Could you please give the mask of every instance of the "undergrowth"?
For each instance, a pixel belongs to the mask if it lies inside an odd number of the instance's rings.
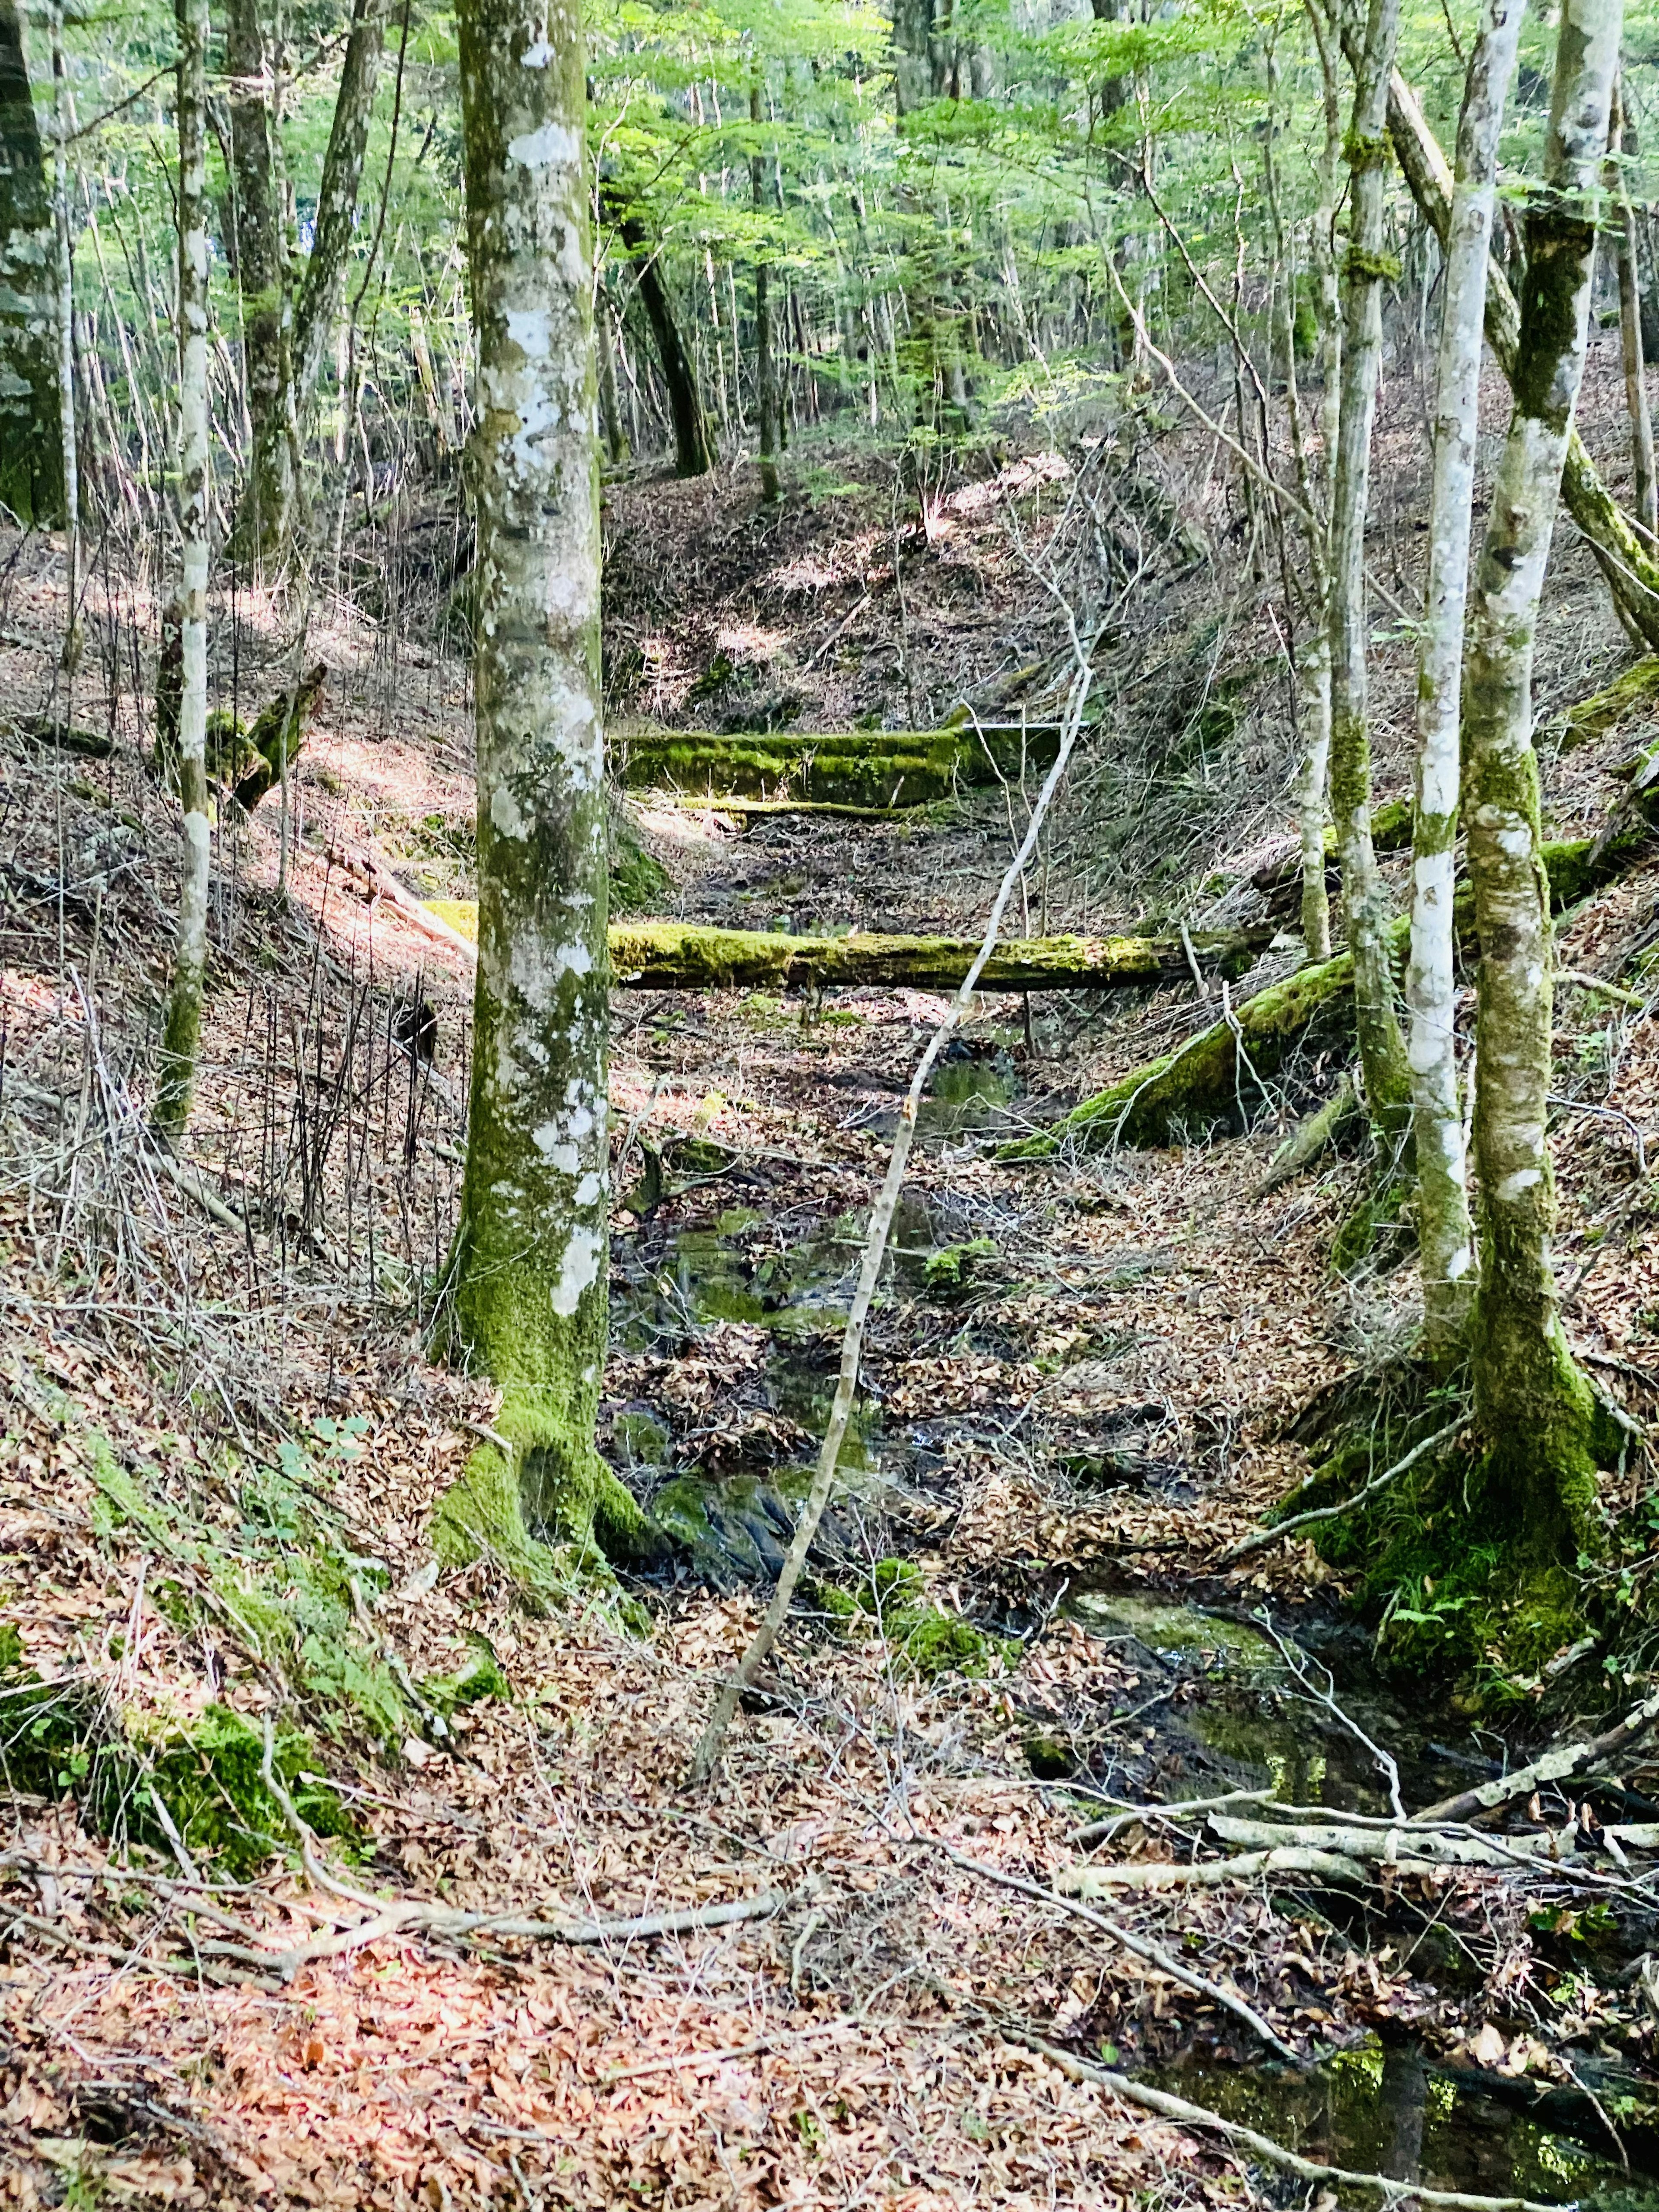
[[[878,1630],[884,1636],[902,1670],[929,1683],[952,1671],[971,1677],[985,1676],[999,1661],[1011,1666],[1021,1656],[1021,1644],[989,1635],[960,1615],[931,1605],[925,1596],[921,1575],[915,1565],[895,1559],[880,1559],[851,1589],[821,1583],[815,1592],[819,1607],[849,1631]]]

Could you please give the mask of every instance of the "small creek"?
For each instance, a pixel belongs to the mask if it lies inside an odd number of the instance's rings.
[[[1360,1629],[1328,1616],[1278,1622],[1290,1654],[1244,1612],[1146,1589],[1070,1583],[1051,1594],[1061,1610],[1119,1649],[1130,1667],[1131,1695],[1114,1715],[1037,1714],[1028,1748],[1036,1773],[1154,1802],[1261,1789],[1280,1802],[1387,1814],[1388,1781],[1358,1732],[1391,1753],[1407,1807],[1425,1805],[1493,1771],[1502,1742],[1379,1677]],[[704,1332],[726,1322],[764,1334],[744,1395],[776,1416],[793,1442],[759,1454],[758,1464],[711,1466],[676,1442],[658,1411],[644,1401],[620,1407],[612,1421],[613,1454],[690,1572],[719,1586],[773,1579],[781,1564],[827,1420],[866,1224],[863,1214],[779,1216],[761,1202],[728,1205],[711,1221],[619,1242],[612,1284],[613,1339],[619,1350],[695,1358]],[[1446,2189],[1595,2204],[1610,2212],[1659,2212],[1659,2112],[1650,2089],[1600,2057],[1574,2054],[1583,2092],[1437,2064],[1403,2033],[1344,2051],[1311,2074],[1199,2051],[1139,2070],[1163,2087],[1260,2130],[1314,2159]],[[868,1555],[868,1527],[899,1494],[922,1489],[950,1425],[890,1419],[866,1391],[842,1451],[841,1495],[820,1535],[821,1553]],[[910,1188],[901,1200],[882,1279],[883,1298],[936,1312],[972,1285],[976,1224],[947,1197]],[[919,1135],[935,1149],[1006,1125],[1012,1072],[999,1054],[946,1061],[925,1104]],[[1419,1928],[1370,1927],[1366,1903],[1352,1908],[1352,1941],[1370,1950],[1386,1942],[1419,1978],[1454,1990],[1470,1977],[1467,1959],[1431,1913]],[[881,1133],[896,1121],[898,1097],[863,1103],[848,1120]],[[1595,2099],[1618,2115],[1633,2171],[1626,2173],[1595,2110]],[[1659,1942],[1658,1927],[1620,1933],[1623,1954]],[[965,1310],[957,1344],[973,1347],[973,1316]],[[1328,1680],[1342,1713],[1320,1700]]]

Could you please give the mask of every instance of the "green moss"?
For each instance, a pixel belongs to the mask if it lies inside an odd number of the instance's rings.
[[[646,848],[618,807],[613,806],[611,816],[610,903],[612,915],[646,915],[659,908],[674,890],[672,878],[659,860]]]
[[[924,1579],[915,1565],[890,1557],[878,1561],[850,1592],[824,1582],[814,1585],[814,1599],[820,1609],[848,1626],[878,1627],[901,1671],[928,1682],[950,1671],[976,1678],[988,1673],[1000,1661],[1011,1666],[1020,1657],[1021,1644],[989,1635],[961,1616],[932,1606],[926,1601]]]
[[[1074,1771],[1076,1762],[1075,1752],[1070,1740],[1061,1733],[1039,1732],[1026,1737],[1022,1747],[1028,1765],[1036,1778],[1051,1781],[1064,1779]]]
[[[983,1262],[995,1258],[999,1249],[993,1239],[980,1237],[937,1250],[927,1256],[923,1270],[925,1286],[929,1295],[944,1302],[964,1296],[984,1274]]]
[[[1466,1436],[1429,1455],[1361,1510],[1343,1515],[1310,1532],[1320,1555],[1356,1580],[1358,1603],[1376,1625],[1378,1657],[1389,1669],[1408,1678],[1462,1682],[1472,1701],[1499,1708],[1534,1683],[1540,1668],[1584,1630],[1588,1588],[1571,1565],[1538,1547],[1499,1455],[1474,1449]],[[1352,1391],[1328,1426],[1325,1455],[1312,1479],[1282,1501],[1285,1516],[1350,1496],[1445,1425],[1462,1399],[1466,1376],[1445,1382],[1423,1366],[1402,1369]]]
[[[1606,686],[1568,709],[1559,719],[1559,750],[1564,755],[1600,738],[1659,700],[1659,656],[1650,653]]]
[[[465,1706],[489,1698],[507,1699],[511,1697],[511,1685],[488,1638],[476,1632],[469,1637],[471,1650],[463,1663],[453,1674],[428,1677],[422,1685],[422,1694],[446,1718]]]
[[[191,1729],[147,1735],[134,1729],[86,1682],[46,1683],[25,1663],[16,1631],[0,1630],[0,1771],[9,1792],[74,1799],[80,1822],[93,1832],[168,1851],[170,1843],[156,1799],[193,1857],[238,1879],[247,1879],[292,1842],[281,1808],[264,1782],[264,1735],[231,1709],[212,1705]],[[319,1759],[308,1735],[289,1729],[275,1738],[272,1763],[302,1817],[317,1833],[353,1843],[357,1829],[335,1794],[311,1773]]]
[[[654,732],[617,739],[614,748],[629,787],[663,787],[684,793],[764,799],[787,793],[798,799],[885,809],[948,799],[958,786],[989,785],[1019,770],[1020,732],[997,731],[980,735],[960,725],[935,732],[760,732],[727,736],[698,732]],[[1046,768],[1054,758],[1057,740],[1053,732],[1036,731],[1026,737],[1026,767]]]

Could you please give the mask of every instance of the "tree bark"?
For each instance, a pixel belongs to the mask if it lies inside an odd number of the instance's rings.
[[[1553,1025],[1549,890],[1540,848],[1539,774],[1532,738],[1531,671],[1534,635],[1571,422],[1585,359],[1600,190],[1621,22],[1620,0],[1564,0],[1541,191],[1531,200],[1527,222],[1528,261],[1513,379],[1515,403],[1474,587],[1464,678],[1465,811],[1480,949],[1474,1135],[1480,1181],[1481,1279],[1474,1314],[1474,1361],[1476,1413],[1489,1444],[1492,1502],[1511,1523],[1504,1534],[1540,1567],[1571,1568],[1580,1547],[1595,1546],[1595,1400],[1571,1357],[1561,1327],[1550,1248],[1556,1209],[1547,1127]]]
[[[1341,404],[1332,506],[1330,600],[1331,672],[1331,795],[1342,874],[1344,916],[1355,968],[1356,1007],[1367,1109],[1386,1156],[1395,1153],[1406,1133],[1409,1079],[1384,943],[1389,918],[1386,892],[1376,867],[1370,832],[1370,757],[1367,690],[1368,629],[1364,543],[1371,439],[1382,342],[1382,283],[1397,270],[1383,256],[1387,99],[1398,27],[1400,0],[1372,0],[1358,64],[1350,136],[1350,241],[1345,273]]]
[[[624,1541],[641,1527],[639,1510],[595,1451],[594,1425],[606,1344],[608,1285],[608,845],[600,675],[599,479],[581,30],[577,0],[463,0],[458,11],[471,296],[478,353],[473,469],[479,584],[476,681],[479,933],[469,1139],[453,1278],[452,1345],[503,1387],[495,1437],[473,1455],[462,1483],[487,1542],[531,1525],[587,1546],[596,1532]]]
[[[155,1120],[169,1139],[181,1136],[188,1122],[198,1063],[206,958],[210,838],[205,765],[207,592],[209,559],[209,439],[207,362],[208,240],[204,149],[209,0],[176,0],[178,46],[179,210],[178,314],[180,350],[179,459],[181,579],[179,597],[181,669],[179,696],[178,763],[185,844],[178,932],[165,1023]]]
[[[260,0],[226,0],[224,54],[228,79],[236,274],[241,306],[244,385],[252,438],[248,478],[240,501],[236,530],[237,550],[244,556],[264,562],[280,556],[292,493],[289,418],[291,363],[287,280],[275,149],[274,73],[260,16]]]
[[[1638,245],[1635,214],[1630,198],[1624,161],[1627,142],[1620,86],[1616,82],[1610,134],[1609,185],[1612,202],[1611,232],[1615,251],[1620,306],[1621,351],[1631,430],[1635,511],[1638,520],[1659,548],[1659,488],[1656,484],[1654,436],[1646,387],[1638,267]]]
[[[763,499],[770,503],[780,497],[780,479],[775,458],[776,442],[769,261],[763,250],[757,253],[755,271],[755,306],[757,336],[757,407],[758,420],[759,463]],[[750,156],[751,202],[757,216],[763,207],[763,161],[757,145]],[[750,114],[751,125],[757,130],[762,119],[761,85],[757,76],[750,85]]]
[[[64,519],[64,498],[55,334],[53,218],[15,0],[0,0],[0,501],[27,526],[52,526]]]
[[[1561,496],[1601,568],[1614,602],[1648,647],[1659,650],[1659,560],[1613,500],[1584,449],[1576,428],[1570,426],[1562,475]],[[1389,83],[1389,128],[1404,175],[1420,210],[1444,247],[1453,191],[1451,173],[1410,87],[1396,70]],[[1513,387],[1521,311],[1504,272],[1494,264],[1489,269],[1486,310],[1486,334],[1499,365]]]
[[[1499,137],[1525,0],[1487,0],[1468,74],[1457,141],[1455,182],[1443,279],[1425,621],[1419,651],[1413,887],[1407,988],[1425,1353],[1447,1361],[1463,1351],[1475,1280],[1456,1055],[1453,903],[1461,756],[1461,683],[1472,529],[1486,292]]]
[[[63,9],[53,0],[49,15],[54,93],[53,211],[55,241],[55,309],[59,433],[62,453],[67,605],[60,665],[71,673],[78,665],[81,647],[80,605],[81,578],[78,451],[75,378],[75,340],[68,149],[73,129],[71,101],[63,40]]]
[[[292,354],[295,415],[304,428],[338,308],[357,211],[368,132],[392,0],[355,0],[331,131],[319,182],[313,240],[294,307]]]
[[[634,270],[639,296],[649,321],[667,393],[675,439],[677,476],[686,479],[708,472],[713,465],[713,454],[694,362],[685,349],[646,222],[637,210],[623,206],[613,193],[604,192],[601,198],[607,215],[613,218]]]

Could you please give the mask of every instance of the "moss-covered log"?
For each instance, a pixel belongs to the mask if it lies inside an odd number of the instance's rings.
[[[1115,1085],[1080,1103],[1049,1131],[1005,1148],[1000,1157],[1011,1161],[1050,1157],[1068,1139],[1088,1148],[1115,1143],[1144,1146],[1168,1143],[1179,1129],[1196,1132],[1225,1118],[1246,1115],[1264,1102],[1249,1071],[1264,1079],[1277,1070],[1291,1048],[1304,1040],[1346,1032],[1352,1025],[1352,965],[1346,953],[1301,972],[1240,1004],[1233,1012],[1237,1028],[1224,1021],[1200,1033],[1173,1052],[1137,1066]],[[1649,846],[1642,829],[1616,836],[1551,842],[1541,848],[1554,911],[1559,912],[1622,873]],[[1407,945],[1407,921],[1401,917],[1389,930],[1389,954],[1398,975]],[[1455,912],[1460,942],[1473,936],[1472,902],[1467,887],[1458,894]],[[1250,1066],[1242,1066],[1237,1048],[1242,1041]]]
[[[1659,653],[1644,655],[1607,685],[1566,710],[1558,718],[1559,752],[1565,755],[1586,745],[1644,711],[1659,710]]]
[[[319,662],[294,687],[283,690],[264,708],[248,731],[235,742],[234,759],[226,759],[219,770],[221,780],[232,782],[232,798],[245,811],[251,811],[283,777],[303,745],[307,727],[326,686],[327,665]]]
[[[1408,797],[1383,802],[1372,810],[1371,821],[1372,847],[1376,854],[1392,854],[1410,848],[1413,833],[1413,800]],[[1257,871],[1251,878],[1254,887],[1273,902],[1273,910],[1294,911],[1302,884],[1303,864],[1300,851],[1292,851]],[[1323,832],[1323,845],[1328,870],[1336,860],[1336,832],[1328,823]]]
[[[907,988],[942,991],[957,988],[979,951],[979,941],[949,937],[856,933],[836,938],[730,930],[668,920],[615,923],[609,937],[613,984],[617,988],[650,990],[807,988]],[[988,961],[981,981],[985,990],[1145,988],[1192,979],[1186,948],[1178,938],[1060,936],[1004,941]],[[1206,972],[1232,978],[1258,958],[1265,939],[1260,931],[1191,939],[1193,954]],[[476,934],[476,904],[468,901],[434,901],[425,911],[471,940]]]
[[[627,786],[705,796],[804,800],[886,810],[945,798],[960,787],[994,784],[1000,776],[1018,776],[1022,757],[1030,771],[1047,768],[1056,755],[1058,737],[1052,729],[984,731],[957,726],[934,732],[759,732],[726,735],[695,731],[655,732],[611,739],[612,759]]]

